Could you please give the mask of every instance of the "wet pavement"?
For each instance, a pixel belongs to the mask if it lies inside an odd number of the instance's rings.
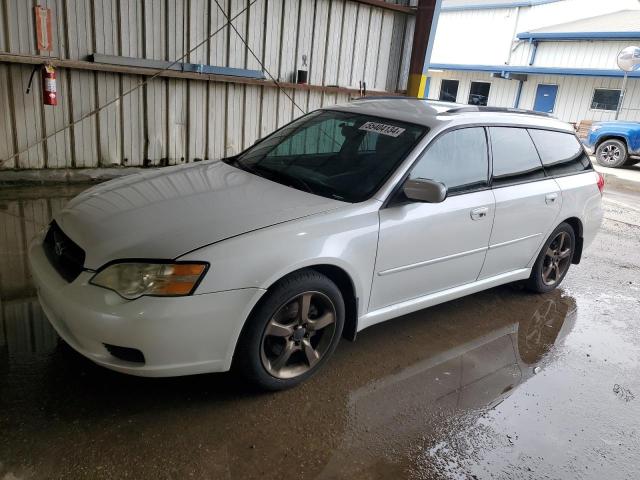
[[[356,343],[343,342],[322,373],[298,388],[275,394],[260,394],[247,390],[229,373],[167,379],[149,379],[126,376],[97,367],[60,342],[41,311],[28,276],[25,253],[27,240],[70,198],[83,187],[0,188],[0,479],[63,478],[284,478],[307,479],[554,478],[632,479],[640,477],[640,184],[611,177],[605,198],[606,216],[601,232],[559,289],[547,295],[533,295],[513,286],[500,287],[375,326],[361,333]]]

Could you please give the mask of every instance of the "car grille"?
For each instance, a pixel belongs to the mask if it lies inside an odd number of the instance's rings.
[[[48,259],[56,270],[67,282],[71,282],[76,279],[83,270],[85,258],[85,251],[80,247],[67,236],[55,222],[52,222],[43,242],[43,248]]]

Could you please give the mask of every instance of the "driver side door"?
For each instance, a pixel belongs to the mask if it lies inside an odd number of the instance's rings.
[[[441,203],[410,202],[401,191],[379,214],[380,226],[378,249],[369,307],[371,311],[476,281],[485,259],[495,212],[495,198],[489,186],[489,161],[487,136],[484,127],[472,127],[448,131],[435,139],[427,148],[412,168],[409,175],[411,179],[430,179],[443,183],[447,188],[447,198]]]

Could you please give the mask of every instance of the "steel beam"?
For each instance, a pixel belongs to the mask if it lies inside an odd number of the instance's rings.
[[[427,74],[429,66],[442,0],[419,0],[416,15],[416,21],[415,25],[411,56],[407,92],[408,95],[420,98],[424,98],[427,84]]]
[[[412,7],[391,3],[386,2],[383,0],[351,0],[351,1],[384,9],[404,13],[409,15],[413,15],[415,13],[415,9]]]

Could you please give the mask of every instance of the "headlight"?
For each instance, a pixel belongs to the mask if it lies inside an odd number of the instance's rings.
[[[593,132],[597,131],[599,129],[603,127],[600,125],[593,125],[592,127],[591,125],[590,131]]]
[[[113,290],[126,299],[133,300],[144,295],[163,296],[182,296],[191,294],[207,269],[206,263],[144,263],[123,261],[108,266],[94,275],[90,280],[91,284]]]

